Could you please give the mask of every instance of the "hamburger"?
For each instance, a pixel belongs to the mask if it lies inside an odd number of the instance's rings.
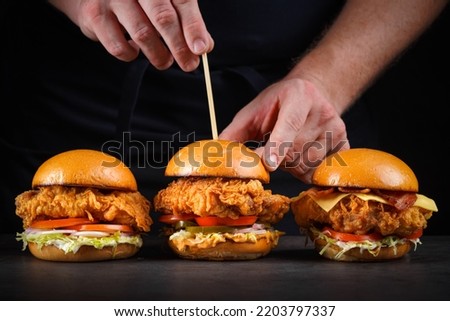
[[[27,248],[36,258],[51,261],[85,262],[128,258],[136,254],[143,244],[141,233],[149,231],[152,223],[150,215],[150,202],[138,192],[135,178],[131,171],[117,158],[96,150],[79,149],[63,152],[48,159],[37,169],[32,180],[32,189],[19,194],[15,199],[16,213],[23,221],[24,232],[17,234],[17,240],[23,242],[23,250]]]
[[[363,148],[354,148],[333,154],[324,159],[314,172],[312,178],[313,186],[292,199],[291,208],[296,222],[314,243],[315,247],[320,254],[326,258],[339,261],[376,261],[397,259],[406,255],[412,248],[416,248],[431,216],[438,210],[433,200],[418,193],[418,180],[410,167],[394,155],[378,150]]]
[[[180,258],[204,260],[245,260],[256,259],[266,255],[278,244],[279,237],[284,233],[274,229],[273,225],[279,222],[289,210],[289,198],[282,195],[272,194],[271,190],[264,189],[263,184],[269,183],[269,174],[258,155],[243,144],[224,140],[200,140],[181,148],[170,160],[164,174],[175,179],[164,189],[160,190],[154,198],[154,209],[160,214],[158,219],[165,224],[164,234],[168,236],[168,245]]]

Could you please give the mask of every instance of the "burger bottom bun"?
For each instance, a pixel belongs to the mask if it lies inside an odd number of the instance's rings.
[[[220,243],[213,247],[204,248],[194,247],[186,247],[182,250],[179,250],[170,239],[168,242],[170,247],[177,255],[184,259],[201,260],[221,261],[230,260],[251,260],[259,258],[268,254],[276,244],[267,238],[261,238],[254,243],[246,242],[239,242],[229,241]]]
[[[394,259],[398,259],[406,255],[411,249],[411,242],[406,242],[401,244],[397,244],[395,248],[393,247],[382,247],[379,252],[376,256],[372,254],[366,250],[362,250],[362,252],[360,248],[354,248],[347,251],[343,254],[338,257],[336,257],[338,253],[343,249],[335,244],[329,244],[324,240],[316,237],[316,235],[311,230],[308,233],[311,240],[313,240],[315,247],[317,251],[322,252],[322,256],[329,259],[337,261],[358,262],[362,262],[385,261]],[[323,250],[327,245],[328,247],[323,251]]]
[[[134,245],[124,243],[120,244],[115,247],[109,246],[102,249],[97,249],[92,246],[83,246],[75,253],[66,253],[55,246],[50,245],[39,248],[36,243],[29,243],[28,247],[33,256],[42,260],[66,262],[84,262],[101,261],[117,259],[123,259],[128,258],[134,255],[138,252],[139,248]]]

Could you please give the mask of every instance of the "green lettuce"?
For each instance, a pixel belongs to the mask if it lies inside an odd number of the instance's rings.
[[[349,242],[340,241],[330,237],[314,227],[311,228],[314,234],[318,235],[317,238],[326,241],[327,244],[322,249],[320,253],[322,255],[327,249],[332,244],[337,246],[341,248],[341,251],[336,254],[336,259],[338,259],[346,252],[354,248],[360,248],[361,251],[366,250],[374,256],[377,256],[383,247],[392,247],[396,254],[397,245],[402,244],[406,242],[412,242],[414,245],[414,252],[416,249],[418,244],[421,244],[420,239],[411,239],[401,238],[397,236],[391,235],[387,236],[380,240],[374,241],[370,240],[360,241],[347,241]]]
[[[60,233],[49,234],[29,233],[25,231],[16,235],[16,241],[23,241],[23,251],[27,248],[28,243],[35,243],[39,249],[45,246],[54,246],[65,252],[66,254],[70,252],[75,253],[83,246],[92,246],[98,249],[109,246],[114,247],[120,244],[125,243],[134,245],[137,247],[141,247],[143,243],[140,235],[124,235],[119,232],[106,236],[100,237],[77,236]]]

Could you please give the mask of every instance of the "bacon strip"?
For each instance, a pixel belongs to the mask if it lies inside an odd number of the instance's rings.
[[[334,192],[334,187],[327,188],[323,189],[325,188],[312,187],[304,192],[306,196],[307,195],[312,197],[319,198],[328,195]]]
[[[377,195],[385,199],[388,204],[395,207],[399,211],[405,210],[413,206],[417,199],[417,194],[412,192],[392,191],[383,190],[364,188],[361,189],[357,188],[345,187],[341,187],[333,188],[335,187],[325,188],[313,187],[306,191],[305,190],[306,195],[316,198],[323,197],[330,194],[334,192],[349,193],[368,193],[372,192]]]
[[[394,206],[397,210],[405,210],[413,206],[417,199],[417,197],[416,193],[408,192],[387,191],[377,190],[373,190],[374,194],[375,193],[387,201],[390,205]]]

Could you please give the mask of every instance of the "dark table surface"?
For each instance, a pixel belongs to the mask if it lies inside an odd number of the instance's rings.
[[[278,247],[265,257],[250,261],[215,262],[183,260],[173,255],[167,247],[165,240],[157,237],[144,238],[144,246],[135,257],[123,260],[83,263],[46,262],[35,258],[28,251],[21,251],[21,243],[16,241],[14,235],[0,235],[0,300],[130,300],[137,301],[158,300],[162,301],[215,300],[263,300],[267,301],[282,300],[445,300],[450,300],[450,236],[422,236],[422,245],[402,259],[386,262],[364,263],[335,262],[322,258],[309,244],[305,246],[305,237],[301,235],[286,235],[281,238]]]

